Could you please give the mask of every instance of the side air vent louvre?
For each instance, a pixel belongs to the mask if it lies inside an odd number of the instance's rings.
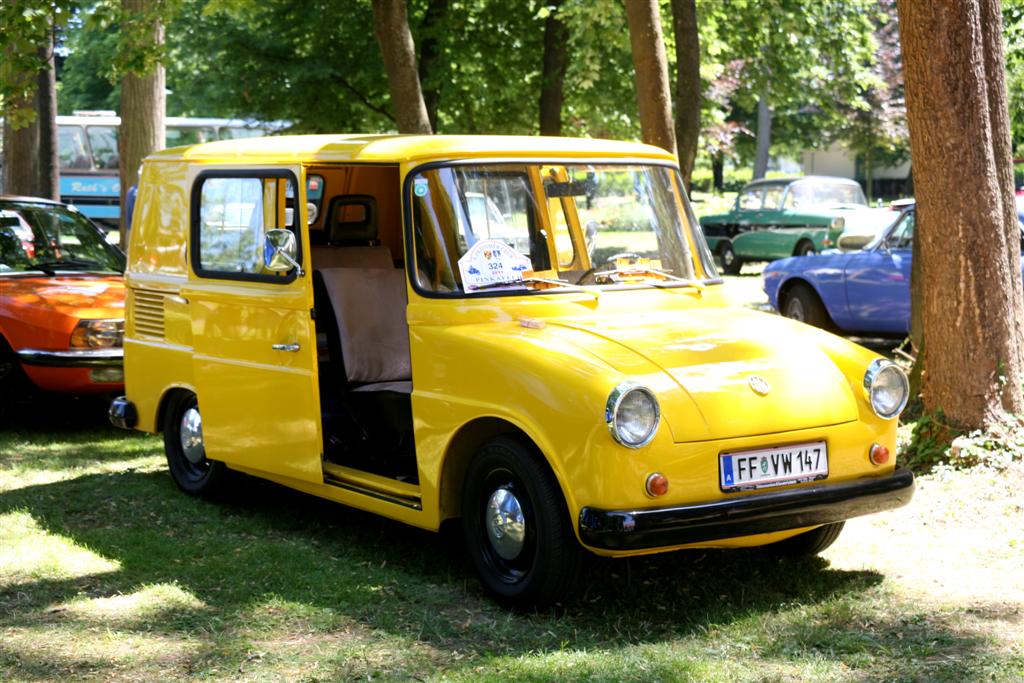
[[[132,293],[132,311],[135,335],[163,340],[165,335],[164,311],[165,297],[163,293],[155,291],[135,289]]]

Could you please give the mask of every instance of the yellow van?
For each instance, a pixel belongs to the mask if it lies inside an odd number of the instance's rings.
[[[907,402],[908,382],[900,368],[851,342],[778,316],[730,306],[670,153],[648,146],[622,142],[530,137],[360,136],[330,135],[224,141],[167,150],[145,160],[126,266],[125,395],[111,406],[111,420],[119,426],[163,433],[170,472],[181,490],[210,496],[231,485],[231,473],[242,472],[424,528],[460,518],[466,547],[486,590],[508,605],[543,605],[564,597],[574,585],[585,552],[623,557],[687,547],[771,546],[792,553],[818,553],[836,538],[846,518],[904,505],[913,494],[913,474],[895,467],[897,417]]]

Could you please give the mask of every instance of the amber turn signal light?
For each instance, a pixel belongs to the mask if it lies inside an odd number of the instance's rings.
[[[646,481],[646,491],[649,496],[655,497],[659,497],[667,493],[669,486],[667,478],[660,473],[654,473],[649,475]]]
[[[889,459],[890,453],[888,448],[879,444],[873,444],[869,450],[869,460],[875,465],[882,465],[887,463]]]

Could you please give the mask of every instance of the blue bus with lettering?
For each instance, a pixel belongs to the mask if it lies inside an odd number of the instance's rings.
[[[57,116],[61,201],[74,205],[89,218],[109,228],[117,228],[120,221],[120,187],[118,141],[119,118],[112,112],[77,112],[72,116]],[[167,117],[165,121],[167,147],[195,144],[215,140],[263,136],[285,127],[282,122],[268,123],[231,119]]]

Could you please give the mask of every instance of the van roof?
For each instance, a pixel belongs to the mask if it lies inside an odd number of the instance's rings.
[[[530,136],[371,135],[329,135],[276,136],[227,140],[169,149],[151,155],[149,159],[169,161],[192,160],[220,163],[244,162],[263,163],[328,162],[387,162],[391,163],[472,158],[531,157],[564,158],[648,158],[675,161],[674,155],[662,149],[645,144],[594,139]]]

